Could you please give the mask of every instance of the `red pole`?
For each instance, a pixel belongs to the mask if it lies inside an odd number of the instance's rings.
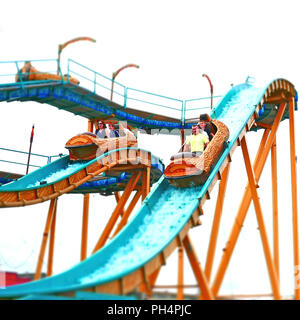
[[[112,100],[113,94],[113,89],[116,76],[123,70],[126,68],[131,67],[139,68],[139,66],[135,64],[128,64],[120,68],[115,72],[112,75],[112,81],[111,92],[111,96],[110,100]]]
[[[213,86],[211,81],[209,77],[207,76],[209,75],[203,74],[202,76],[207,78],[208,81],[210,86],[211,96],[211,110],[213,106]]]
[[[78,41],[87,40],[87,41],[96,42],[96,40],[92,38],[88,37],[78,37],[63,43],[65,44],[59,44],[58,48],[58,52],[57,69],[57,75],[59,75],[60,63],[60,59],[61,53],[64,48],[70,44]]]
[[[31,151],[32,144],[33,140],[34,132],[34,126],[33,124],[30,138],[30,144],[29,148],[28,159],[26,171],[26,174],[28,174],[29,166]]]

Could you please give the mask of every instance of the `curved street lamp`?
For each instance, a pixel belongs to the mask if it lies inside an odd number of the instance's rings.
[[[72,43],[79,41],[87,40],[88,41],[95,42],[97,41],[89,37],[78,37],[63,43],[65,44],[59,44],[58,49],[57,71],[57,75],[59,75],[59,72],[60,58],[62,50],[67,46]]]
[[[128,64],[120,68],[115,72],[112,75],[112,81],[111,92],[111,96],[110,100],[112,100],[113,94],[114,83],[115,79],[120,72],[125,69],[131,67],[139,68],[139,66],[135,64]]]
[[[207,78],[208,81],[210,86],[211,96],[211,110],[213,107],[213,86],[211,81],[209,77],[207,76],[209,75],[203,74],[202,76]]]

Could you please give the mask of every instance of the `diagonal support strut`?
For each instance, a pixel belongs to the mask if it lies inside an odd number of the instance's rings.
[[[222,282],[231,257],[241,230],[243,223],[251,203],[251,193],[250,188],[248,183],[245,191],[233,226],[228,240],[220,263],[213,283],[212,291],[214,296],[217,296],[219,290]],[[253,167],[254,171],[255,179],[258,183],[259,180],[268,156],[270,149],[273,144],[276,133],[283,115],[286,108],[286,102],[281,103],[275,119],[273,123],[271,131],[268,129],[265,130],[260,146],[255,159]]]
[[[241,139],[241,146],[243,154],[246,169],[250,188],[253,202],[254,204],[258,224],[263,246],[270,279],[273,292],[274,299],[280,299],[280,293],[277,273],[275,267],[271,252],[267,235],[261,206],[256,187],[257,183],[254,176],[253,169],[251,165],[248,149],[245,136]]]

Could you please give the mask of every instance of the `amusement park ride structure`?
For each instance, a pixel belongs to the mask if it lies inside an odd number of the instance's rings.
[[[91,160],[84,161],[73,167],[67,155],[25,176],[0,187],[0,208],[31,205],[50,200],[50,204],[35,275],[35,281],[0,290],[0,298],[38,297],[43,295],[57,299],[67,297],[75,299],[84,295],[88,300],[89,294],[99,294],[99,300],[111,294],[127,297],[136,292],[144,292],[150,297],[161,267],[168,263],[167,257],[178,247],[178,284],[177,299],[184,299],[183,284],[183,252],[185,251],[199,288],[201,299],[218,299],[218,293],[252,200],[255,210],[274,299],[280,299],[279,278],[279,247],[277,207],[277,190],[276,133],[282,120],[289,118],[293,223],[294,269],[299,266],[298,222],[294,112],[297,108],[297,93],[293,85],[285,79],[276,79],[263,88],[258,88],[249,83],[234,86],[211,111],[210,117],[225,124],[230,132],[227,144],[209,172],[209,176],[204,183],[186,188],[173,187],[164,175],[164,164],[150,152],[136,147],[126,147],[108,151]],[[187,119],[188,102],[161,96],[154,97],[177,104],[180,108],[166,107],[180,113],[180,118],[172,117],[149,111],[149,107],[162,107],[156,100],[143,100],[139,97],[129,95],[139,90],[127,88],[69,59],[67,74],[63,76],[59,69],[57,80],[34,68],[33,73],[44,74],[44,78],[22,77],[21,61],[6,62],[17,67],[18,82],[0,84],[0,101],[35,101],[52,105],[88,119],[88,131],[93,133],[95,121],[102,119],[109,122],[126,121],[129,127],[149,132],[153,129],[166,129],[177,133],[184,141],[184,129],[189,129],[199,120],[195,118]],[[64,193],[83,193],[83,218],[81,248],[81,263],[61,274],[52,276],[57,200]],[[248,180],[235,220],[215,277],[211,280],[219,228],[233,153],[237,146],[241,147]],[[90,257],[87,257],[87,241],[90,193],[114,194],[117,203]],[[203,206],[218,182],[219,188],[205,267],[201,267],[188,230],[199,225],[199,216],[204,215]],[[257,190],[259,181],[269,154],[271,154],[273,203],[274,213],[273,254],[268,239],[261,205]],[[250,160],[246,136],[248,131],[265,130],[262,137],[253,165]],[[124,91],[118,94],[118,102],[112,101],[108,85],[109,81]],[[42,267],[48,240],[49,246],[47,277],[40,280]],[[52,181],[47,180],[48,175],[60,171],[64,172],[60,178]],[[129,218],[140,198],[143,203],[133,219]],[[76,68],[93,73],[92,80],[80,75]],[[295,284],[294,298],[300,300],[300,287]],[[148,105],[146,112],[135,106]],[[93,88],[84,88],[84,80]],[[72,81],[71,72],[80,82]],[[147,97],[155,95],[139,91]],[[131,195],[132,201],[125,207]],[[129,253],[135,251],[135,258]],[[155,229],[160,235],[153,234]]]

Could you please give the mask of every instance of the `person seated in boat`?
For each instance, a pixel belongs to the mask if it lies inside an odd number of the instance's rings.
[[[97,137],[102,139],[107,138],[111,137],[110,136],[110,132],[105,123],[103,122],[105,121],[99,120],[97,124],[98,125],[98,129],[96,129],[95,133]]]
[[[200,156],[208,145],[209,141],[208,137],[204,134],[200,132],[200,127],[197,125],[193,125],[192,128],[192,135],[188,136],[184,147],[184,152],[192,152],[194,156]]]
[[[205,114],[202,115],[201,114],[199,120],[198,125],[203,132],[205,134],[206,134],[210,142],[213,139],[214,135],[214,133],[212,131],[210,121],[208,120],[208,116]]]
[[[114,124],[113,123],[109,123],[109,132],[110,130],[109,134],[109,138],[114,138],[119,137],[119,133]]]

